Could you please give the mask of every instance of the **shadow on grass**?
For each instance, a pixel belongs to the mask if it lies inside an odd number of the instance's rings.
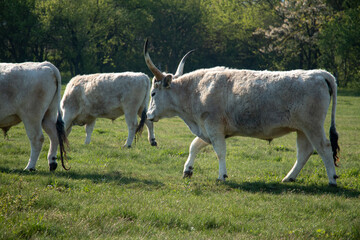
[[[309,185],[297,184],[296,182],[292,183],[285,183],[271,182],[269,183],[261,181],[251,182],[236,183],[234,182],[228,181],[224,183],[224,184],[233,189],[238,189],[244,191],[255,193],[283,194],[290,193],[301,194],[316,195],[331,194],[340,196],[344,196],[348,198],[357,198],[360,196],[360,192],[356,190],[341,188],[343,187],[334,187],[326,185],[323,186],[319,185]]]
[[[114,171],[103,173],[82,173],[73,171],[63,172],[57,171],[53,172],[45,171],[39,171],[31,172],[18,169],[12,169],[0,167],[0,172],[11,174],[15,174],[24,176],[31,175],[37,175],[63,178],[75,180],[90,180],[94,183],[101,183],[112,182],[121,185],[136,183],[142,184],[155,187],[160,187],[164,185],[164,184],[158,181],[155,181],[125,176],[119,171]]]

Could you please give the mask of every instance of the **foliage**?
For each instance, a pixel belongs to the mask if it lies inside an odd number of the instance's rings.
[[[313,69],[317,68],[318,57],[320,54],[319,47],[317,46],[320,30],[326,21],[329,11],[326,5],[320,0],[296,0],[286,0],[281,2],[275,9],[281,20],[280,24],[276,27],[270,26],[268,30],[264,31],[266,37],[273,40],[266,50],[273,51],[282,56],[282,59],[279,64],[279,68],[288,68]]]
[[[142,50],[145,38],[149,38],[152,57],[156,65],[163,71],[174,72],[181,57],[189,50],[196,49],[195,53],[189,59],[185,71],[220,65],[235,68],[286,70],[298,68],[324,68],[332,72],[338,79],[339,85],[343,87],[360,87],[359,58],[359,19],[360,13],[358,1],[354,0],[268,0],[264,1],[245,0],[241,1],[229,0],[220,1],[214,0],[88,0],[1,0],[0,5],[0,61],[5,62],[40,61],[49,60],[59,67],[65,82],[75,75],[98,72],[111,72],[138,71],[150,73],[143,61]]]
[[[337,78],[342,80],[342,85],[346,87],[351,84],[358,89],[360,86],[359,81],[354,81],[354,79],[359,79],[360,75],[360,58],[359,60],[360,52],[360,5],[356,8],[348,9],[338,12],[328,21],[327,26],[321,33],[321,38],[319,42],[319,46],[323,53],[321,60],[325,68],[334,73]]]

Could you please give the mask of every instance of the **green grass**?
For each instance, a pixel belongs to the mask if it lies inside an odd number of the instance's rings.
[[[9,140],[0,139],[0,239],[360,239],[360,150],[359,146],[360,132],[360,96],[339,96],[338,101],[337,128],[340,135],[341,167],[337,168],[338,188],[329,187],[324,165],[318,155],[313,155],[294,183],[280,183],[296,160],[296,146],[295,133],[270,142],[249,138],[231,138],[227,140],[227,167],[229,178],[225,183],[217,182],[218,162],[212,148],[208,147],[198,154],[192,179],[182,179],[183,165],[187,158],[189,145],[194,137],[184,123],[178,118],[162,120],[154,125],[159,147],[153,148],[147,141],[146,131],[131,149],[120,149],[127,137],[127,130],[123,116],[114,121],[99,119],[96,124],[91,144],[84,146],[85,134],[84,128],[75,126],[69,138],[71,145],[69,157],[70,172],[59,167],[54,174],[49,172],[46,157],[49,146],[47,137],[35,172],[24,172],[30,153],[30,147],[22,123],[9,131]],[[328,133],[329,118],[325,127]]]

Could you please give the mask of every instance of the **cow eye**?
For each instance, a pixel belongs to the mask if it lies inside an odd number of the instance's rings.
[[[154,92],[152,92],[151,95],[151,97],[154,97],[156,93]]]

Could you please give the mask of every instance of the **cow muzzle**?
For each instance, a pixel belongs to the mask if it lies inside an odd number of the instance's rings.
[[[147,118],[148,120],[154,122],[156,122],[160,119],[157,118],[152,114],[147,113]]]
[[[155,118],[153,114],[149,113],[147,113],[146,116],[147,120],[154,122],[158,122],[154,120],[156,119]]]

